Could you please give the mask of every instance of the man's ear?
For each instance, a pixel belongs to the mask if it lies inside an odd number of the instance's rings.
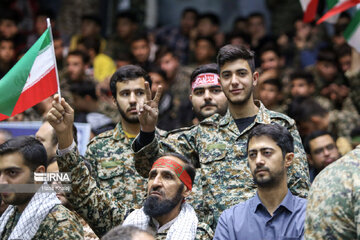
[[[293,159],[294,157],[294,153],[290,152],[292,153],[286,153],[285,158],[285,167],[288,168],[292,165]]]
[[[187,186],[184,185],[184,189],[182,194],[185,199],[187,197],[190,196],[191,192],[191,190],[189,190]]]
[[[192,100],[192,94],[190,94],[189,97],[190,103]]]
[[[259,78],[259,74],[256,70],[253,74],[253,86],[256,86],[258,83]]]
[[[45,173],[46,171],[46,169],[44,165],[41,165],[37,167],[34,172],[39,173]]]

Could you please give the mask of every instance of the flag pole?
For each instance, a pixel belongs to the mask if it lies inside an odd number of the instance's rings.
[[[50,20],[50,18],[45,19],[47,20],[47,28],[49,28],[49,29],[50,34],[51,42],[53,46],[51,49],[52,49],[53,59],[54,57],[55,68],[57,83],[58,87],[59,103],[61,103],[61,98],[60,85],[59,81],[57,65],[55,53],[54,49],[54,45],[52,31]]]

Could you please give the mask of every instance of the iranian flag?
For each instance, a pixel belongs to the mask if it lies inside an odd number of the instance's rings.
[[[356,10],[358,11],[356,13],[347,27],[344,33],[344,36],[350,46],[354,47],[359,53],[360,51],[360,10]]]
[[[309,22],[313,22],[311,21],[315,20],[317,10],[318,6],[318,1],[320,0],[300,0],[300,3],[302,8],[304,12],[303,21],[308,23]]]
[[[0,121],[8,118],[24,111],[40,102],[58,91],[58,85],[56,65],[52,40],[51,30],[49,27],[37,41],[14,66],[0,81]]]

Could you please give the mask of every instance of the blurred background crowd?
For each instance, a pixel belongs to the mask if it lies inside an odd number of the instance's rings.
[[[149,73],[152,81],[151,89],[154,94],[160,84],[164,90],[159,107],[160,113],[158,127],[165,130],[170,130],[198,123],[189,100],[190,88],[190,75],[197,66],[215,62],[218,49],[226,44],[242,44],[255,52],[257,70],[260,74],[260,80],[255,89],[255,96],[269,109],[287,114],[296,121],[300,134],[303,138],[316,130],[325,130],[330,132],[336,137],[339,150],[344,154],[360,142],[360,55],[355,49],[348,45],[343,35],[354,14],[354,9],[341,13],[334,23],[303,23],[303,11],[299,1],[274,0],[235,1],[197,0],[199,1],[181,0],[170,1],[162,0],[110,0],[106,1],[94,0],[56,0],[52,1],[38,0],[2,0],[0,4],[0,79],[6,74],[47,28],[46,18],[50,18],[53,31],[54,44],[62,94],[75,110],[75,121],[90,123],[93,136],[114,127],[121,117],[113,101],[109,85],[109,79],[118,67],[129,64],[139,65]],[[51,97],[34,107],[6,121],[41,121],[51,107]],[[319,1],[318,15],[321,16],[326,10],[326,1]],[[1,133],[2,138],[7,138],[6,133]]]

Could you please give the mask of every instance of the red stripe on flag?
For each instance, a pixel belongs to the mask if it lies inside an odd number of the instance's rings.
[[[312,22],[315,18],[318,6],[318,0],[311,0],[307,7],[303,17],[303,22],[308,23],[308,22]]]
[[[12,116],[22,112],[31,107],[57,92],[58,89],[56,77],[56,72],[54,67],[53,69],[35,84],[21,94],[17,102],[13,111]],[[1,115],[0,118],[1,120]]]
[[[334,7],[321,17],[317,22],[317,24],[319,24],[325,21],[329,18],[344,11],[345,11],[350,8],[358,4],[360,4],[360,0],[349,0],[335,7]]]

